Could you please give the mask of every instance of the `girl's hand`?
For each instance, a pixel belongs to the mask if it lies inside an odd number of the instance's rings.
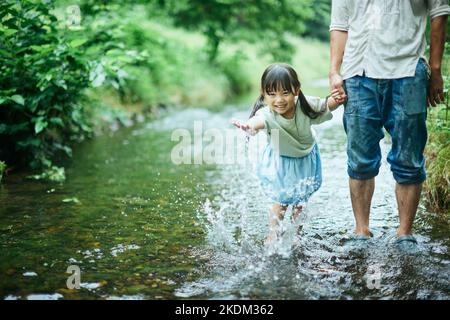
[[[231,122],[233,125],[251,135],[253,135],[257,134],[260,130],[265,128],[264,120],[260,117],[259,116],[255,116],[246,121],[247,122],[242,122],[236,119],[232,119]]]
[[[233,125],[251,135],[255,135],[257,132],[257,130],[254,130],[251,125],[246,122],[245,123],[240,121],[236,119],[232,119],[231,122]]]
[[[334,89],[331,93],[331,94],[328,98],[327,104],[330,111],[334,111],[337,107],[346,101],[347,97],[345,93],[339,89]]]
[[[246,131],[250,129],[250,126],[246,123],[240,121],[236,119],[232,119],[231,122],[232,124],[238,128],[243,130]]]
[[[345,102],[347,98],[347,97],[344,90],[339,89],[335,89],[331,91],[331,96],[335,101],[335,102],[339,104],[339,105]]]

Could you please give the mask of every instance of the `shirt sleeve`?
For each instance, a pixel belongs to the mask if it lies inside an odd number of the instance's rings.
[[[429,11],[430,19],[432,19],[436,17],[446,15],[450,15],[450,7],[448,3],[448,0],[427,0],[427,3]]]
[[[349,12],[348,7],[347,0],[332,0],[331,17],[331,21],[329,31],[336,30],[344,31],[348,31],[349,27]]]
[[[326,111],[327,107],[326,104],[326,100],[327,99],[313,96],[306,96],[305,94],[305,97],[308,103],[312,109],[316,112],[322,112]]]
[[[309,96],[305,96],[306,99],[313,110],[317,112],[321,113],[317,118],[313,119],[311,119],[311,124],[319,124],[326,121],[331,120],[333,116],[329,109],[327,105],[327,100],[328,99],[324,98]]]
[[[270,129],[269,122],[267,118],[267,115],[265,111],[264,107],[260,109],[255,113],[255,117],[257,117],[261,118],[264,122],[264,129],[268,130]]]
[[[319,124],[332,119],[333,117],[332,113],[330,111],[327,107],[325,112],[321,114],[316,118],[315,119],[311,119],[311,124]]]

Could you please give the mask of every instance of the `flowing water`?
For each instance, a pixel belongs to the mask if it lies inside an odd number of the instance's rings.
[[[200,109],[177,111],[159,120],[118,131],[85,143],[76,148],[72,162],[65,164],[67,180],[62,184],[48,183],[26,180],[26,173],[9,176],[0,188],[0,297],[7,299],[324,299],[450,299],[450,240],[448,216],[427,212],[421,204],[416,220],[414,232],[418,241],[417,247],[406,249],[395,244],[395,232],[398,222],[393,180],[385,158],[390,143],[384,139],[381,144],[384,157],[372,204],[371,227],[374,237],[368,241],[350,241],[354,225],[346,171],[345,134],[342,127],[342,108],[335,111],[333,120],[316,127],[322,161],[323,185],[312,197],[298,220],[292,224],[288,214],[281,224],[284,231],[280,241],[269,247],[263,244],[268,232],[268,207],[270,203],[260,189],[252,168],[254,156],[249,150],[239,149],[237,155],[247,161],[224,164],[172,164],[171,152],[178,142],[170,137],[176,128],[188,128],[192,138],[188,145],[197,143],[202,133],[195,130],[194,121],[200,121],[203,131],[223,132],[231,128],[228,121],[231,117],[246,118],[248,110],[231,106],[218,113]],[[71,273],[66,273],[68,266],[80,267],[81,289],[68,289],[66,282]],[[251,138],[248,147],[256,143],[257,138]],[[242,134],[237,140],[245,141]]]

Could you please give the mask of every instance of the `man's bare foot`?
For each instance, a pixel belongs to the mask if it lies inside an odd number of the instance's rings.
[[[368,227],[364,227],[362,228],[356,228],[354,232],[355,235],[360,236],[364,236],[371,237],[373,236]]]

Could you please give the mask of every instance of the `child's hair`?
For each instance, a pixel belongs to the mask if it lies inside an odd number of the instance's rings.
[[[268,66],[264,72],[261,79],[261,94],[256,101],[249,118],[253,117],[260,108],[264,107],[264,92],[267,94],[281,88],[285,91],[291,91],[294,95],[297,90],[298,92],[298,97],[296,107],[299,103],[304,114],[313,119],[319,116],[321,114],[313,110],[300,89],[301,85],[296,72],[290,65],[283,63],[276,63]]]

